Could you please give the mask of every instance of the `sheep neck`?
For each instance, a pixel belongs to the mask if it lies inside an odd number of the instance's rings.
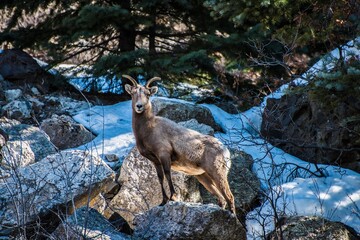
[[[134,109],[133,111],[132,118],[132,125],[134,133],[135,136],[137,141],[138,141],[147,135],[150,129],[151,127],[152,129],[154,116],[153,114],[151,105],[145,108],[145,110],[141,113],[136,113]]]

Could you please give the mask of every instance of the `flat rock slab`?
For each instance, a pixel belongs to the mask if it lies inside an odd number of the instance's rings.
[[[210,239],[214,240],[218,239],[237,240],[242,240],[246,239],[246,232],[244,228],[234,215],[216,205],[210,204],[205,205],[197,203],[171,202],[162,207],[155,207],[143,214],[136,216],[135,221],[135,226],[134,235],[135,239],[141,239],[162,240],[169,239],[173,240],[178,239],[189,239],[206,240]]]

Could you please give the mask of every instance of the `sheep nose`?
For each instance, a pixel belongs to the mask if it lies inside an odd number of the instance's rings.
[[[136,106],[139,110],[140,109],[144,106],[141,104],[136,104]]]

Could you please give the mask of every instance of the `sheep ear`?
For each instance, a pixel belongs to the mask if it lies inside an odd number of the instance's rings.
[[[157,93],[158,89],[158,87],[156,86],[154,86],[150,88],[150,94],[153,95]]]
[[[125,88],[126,92],[130,94],[131,96],[132,92],[132,86],[128,84],[125,84]]]

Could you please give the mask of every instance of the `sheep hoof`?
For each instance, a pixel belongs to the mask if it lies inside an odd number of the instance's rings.
[[[218,204],[221,208],[225,209],[227,204],[225,201],[219,200],[218,199]]]
[[[170,199],[172,201],[178,201],[178,198],[176,194],[173,194]]]
[[[158,206],[164,206],[168,201],[168,199],[163,199],[162,203]]]

